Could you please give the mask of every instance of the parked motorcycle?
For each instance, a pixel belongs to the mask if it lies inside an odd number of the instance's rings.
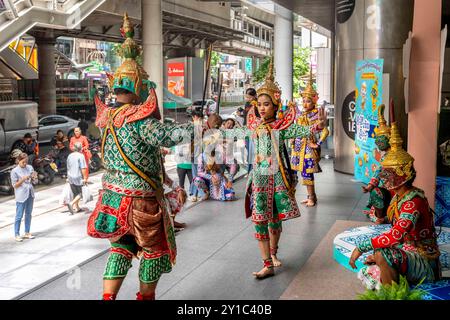
[[[45,157],[36,157],[33,162],[33,167],[35,171],[36,171],[38,175],[38,179],[39,183],[42,183],[46,185],[50,185],[54,180],[54,178],[58,170],[57,166],[54,161],[52,157],[48,156],[43,156]]]
[[[0,193],[11,195],[14,193],[14,189],[12,185],[11,178],[11,171],[16,167],[13,165],[8,164],[3,166],[0,169]]]
[[[102,167],[103,165],[101,157],[101,149],[100,140],[98,139],[91,139],[89,145],[89,149],[90,151],[92,156],[89,163],[89,171],[93,173],[99,171]]]
[[[52,159],[52,160],[55,164],[57,169],[55,173],[55,175],[59,176],[63,179],[67,179],[67,159],[70,153],[65,147],[64,150],[60,150],[54,149],[49,152],[47,156],[47,157]]]

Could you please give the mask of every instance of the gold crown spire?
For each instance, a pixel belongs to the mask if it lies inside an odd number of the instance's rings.
[[[270,60],[269,69],[267,74],[265,80],[264,84],[260,87],[258,88],[257,93],[258,96],[264,94],[270,96],[275,106],[279,106],[281,103],[281,90],[278,85],[275,81],[274,72],[273,59],[273,55]]]
[[[378,127],[374,129],[377,136],[382,136],[384,135],[389,137],[391,132],[391,128],[387,125],[387,121],[385,120],[384,115],[385,106],[383,103],[378,109]]]
[[[406,176],[407,180],[411,178],[413,173],[413,166],[414,158],[402,148],[403,141],[400,135],[399,130],[395,122],[391,124],[390,143],[391,149],[386,154],[381,164],[383,168],[388,168],[395,169],[398,176]]]
[[[318,94],[316,90],[314,89],[313,84],[312,69],[310,69],[310,72],[309,81],[305,89],[301,94],[302,97],[304,98],[308,98],[316,101],[318,97]]]
[[[137,63],[136,58],[140,55],[141,51],[140,47],[136,43],[133,38],[134,36],[134,25],[130,20],[127,13],[124,13],[123,24],[120,30],[122,37],[126,38],[119,51],[118,54],[124,59],[121,65],[116,71],[114,75],[113,88],[122,88],[134,93],[139,96],[142,88],[143,70],[141,66]]]

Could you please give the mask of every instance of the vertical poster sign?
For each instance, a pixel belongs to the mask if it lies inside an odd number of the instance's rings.
[[[355,146],[355,179],[364,183],[368,183],[379,164],[377,160],[377,149],[375,143],[375,129],[378,123],[378,109],[382,102],[382,98],[383,94],[382,90],[383,68],[384,59],[378,59],[374,60],[366,60],[358,61],[356,67],[356,108],[355,117],[356,123]]]
[[[245,58],[245,72],[249,74],[251,74],[253,70],[252,69],[252,58]]]
[[[167,62],[168,74],[167,72],[168,78],[168,83],[167,87],[169,92],[178,96],[184,97],[185,93],[184,79],[185,73],[185,64],[182,62]]]

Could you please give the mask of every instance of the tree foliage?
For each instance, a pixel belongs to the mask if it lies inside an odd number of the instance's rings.
[[[310,74],[310,62],[311,50],[309,47],[305,48],[301,48],[299,45],[294,46],[293,65],[293,94],[295,98],[299,97],[302,90],[308,84],[303,80],[300,78]]]
[[[298,97],[301,89],[305,87],[307,83],[300,78],[309,74],[310,68],[310,58],[311,48],[302,48],[295,44],[293,54],[293,87],[294,97]],[[260,64],[259,68],[253,73],[253,79],[255,83],[258,83],[264,80],[264,79],[267,74],[270,62],[270,57],[266,57]]]
[[[210,68],[212,77],[216,78],[217,76],[217,69],[219,65],[220,61],[221,54],[220,53],[213,50],[211,56],[211,61]]]

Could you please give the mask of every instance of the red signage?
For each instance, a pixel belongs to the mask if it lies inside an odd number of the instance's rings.
[[[175,63],[169,63],[167,64],[168,72],[168,76],[172,76],[179,77],[177,76],[184,77],[184,73],[185,67],[183,62],[177,62]]]

